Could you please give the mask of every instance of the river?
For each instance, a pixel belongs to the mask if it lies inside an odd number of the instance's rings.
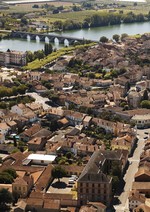
[[[143,22],[145,23],[140,23],[124,24],[111,26],[99,27],[88,29],[75,30],[59,32],[55,33],[57,36],[57,34],[65,36],[70,36],[74,37],[88,39],[95,40],[99,41],[100,37],[105,36],[110,39],[111,39],[114,34],[118,34],[120,35],[124,33],[126,33],[129,35],[142,34],[150,32],[150,22]],[[45,48],[44,47],[44,42],[34,41],[27,40],[13,39],[6,39],[0,41],[0,51],[6,51],[8,48],[12,50],[25,51],[29,50],[32,51],[34,51]],[[57,49],[62,47],[62,45],[59,46],[58,42],[55,42],[54,47],[57,48]]]

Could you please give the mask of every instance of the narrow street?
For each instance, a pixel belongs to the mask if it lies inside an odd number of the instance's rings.
[[[125,184],[124,189],[119,198],[119,199],[121,203],[122,204],[116,205],[114,207],[116,211],[117,212],[122,212],[129,211],[128,204],[128,199],[129,191],[131,190],[133,181],[134,181],[134,176],[138,169],[139,162],[141,153],[142,153],[145,142],[144,136],[145,137],[147,136],[143,133],[150,131],[150,130],[145,129],[143,130],[137,130],[137,136],[139,140],[137,142],[137,147],[134,152],[133,156],[130,159],[129,157],[129,162],[130,164],[128,169],[124,177]]]

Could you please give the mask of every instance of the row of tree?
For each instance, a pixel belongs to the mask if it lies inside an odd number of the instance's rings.
[[[102,12],[104,13],[98,14],[98,13],[86,18],[85,18],[83,22],[71,20],[66,20],[65,22],[61,21],[57,21],[53,23],[53,25],[54,29],[63,30],[68,30],[85,28],[96,27],[112,25],[124,23],[126,23],[141,22],[150,20],[150,16],[149,12],[147,15],[139,14],[137,14],[137,15],[132,12],[126,13],[128,14],[115,13],[111,14],[113,13]]]
[[[18,86],[12,86],[14,87],[10,88],[4,86],[0,86],[0,98],[4,97],[15,96],[18,94],[25,94],[25,92],[27,88],[27,86],[23,84],[22,84]]]
[[[53,52],[53,48],[51,44],[49,43],[45,43],[44,48],[44,50],[39,50],[34,52],[28,51],[26,53],[27,62],[31,62],[37,59],[40,59],[38,60],[42,59],[49,54],[51,54]]]

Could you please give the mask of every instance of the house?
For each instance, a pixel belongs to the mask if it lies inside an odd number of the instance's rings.
[[[29,211],[47,212],[60,212],[61,205],[60,204],[60,200],[56,199],[55,200],[51,199],[53,200],[47,198],[41,197],[37,196],[39,197],[30,197],[27,199],[27,203],[26,210]]]
[[[134,190],[136,191],[131,191],[128,198],[129,200],[129,209],[132,211],[134,211],[132,210],[142,204],[144,204],[146,199],[144,195],[139,193],[139,191],[138,191]]]
[[[63,112],[65,113],[64,114],[66,117],[70,122],[70,124],[74,126],[82,124],[82,122],[84,118],[86,115],[82,113],[78,112],[76,112],[67,110]]]
[[[89,201],[92,202],[101,202],[104,204],[109,205],[111,201],[112,197],[112,178],[101,171],[99,164],[99,151],[96,151],[91,157],[89,161],[83,170],[77,182],[77,192],[79,203],[80,205],[84,205],[88,203]]]
[[[146,128],[150,126],[150,114],[145,114],[147,115],[134,115],[131,119],[132,121],[136,123],[137,128]]]
[[[21,197],[27,197],[28,193],[30,192],[32,187],[33,187],[33,177],[29,174],[31,173],[27,173],[22,177],[17,177],[12,184],[12,192],[17,192],[20,196]]]
[[[47,165],[51,163],[55,160],[56,156],[57,155],[53,155],[37,154],[31,154],[23,161],[23,165],[33,164],[36,165]]]
[[[5,65],[10,65],[25,66],[26,64],[26,54],[25,52],[17,51],[10,51],[9,49],[5,52],[1,52],[0,55],[0,64]]]
[[[90,116],[85,116],[85,118],[83,120],[83,126],[85,127],[89,127],[90,124],[92,120],[92,117]]]
[[[27,144],[28,144],[28,150],[30,151],[34,151],[35,152],[40,150],[44,150],[43,149],[46,143],[46,138],[44,137],[36,137],[32,138],[31,140],[29,140]]]
[[[107,209],[106,205],[102,204],[104,203],[96,202],[90,202],[85,205],[81,206],[81,207],[79,211],[80,212],[106,212],[106,207]]]
[[[132,210],[134,211],[132,212],[141,212],[139,211],[149,212],[150,210],[150,206],[145,204],[142,204],[140,205]]]
[[[116,151],[98,150],[100,151],[95,151],[86,165],[78,179],[77,184],[77,191],[79,203],[80,204],[82,205],[87,204],[88,201],[95,202],[101,202],[104,204],[109,205],[111,201],[112,195],[112,178],[113,177],[109,176],[110,171],[115,164],[123,170],[127,161],[127,156],[125,152],[121,151]]]
[[[17,127],[17,123],[16,122],[12,120],[12,121],[7,122],[7,124],[11,129],[12,132],[16,132],[18,128]]]
[[[35,80],[40,81],[41,79],[41,73],[40,72],[36,72],[35,70],[35,72],[31,71],[30,70],[29,75],[30,80],[34,81]]]
[[[1,134],[0,132],[0,144],[4,143],[5,139],[5,138],[4,134]]]
[[[7,135],[11,129],[5,122],[1,122],[0,125],[0,133],[4,135]]]
[[[142,168],[140,169],[139,169],[135,175],[135,180],[132,185],[132,189],[135,190],[139,191],[141,193],[146,195],[144,196],[149,196],[150,194],[150,171],[148,170],[146,170]]]
[[[38,104],[34,102],[30,103],[27,103],[26,106],[27,107],[31,110],[36,114],[39,114],[43,112],[43,108],[42,104]]]
[[[27,111],[27,112],[23,114],[23,117],[28,120],[28,123],[35,123],[33,122],[37,121],[37,115],[32,111],[31,110]]]
[[[34,88],[35,92],[39,93],[39,94],[43,93],[47,91],[47,88],[45,86],[38,84],[39,85],[35,85]]]
[[[127,98],[130,106],[134,108],[137,108],[139,106],[141,99],[142,98],[140,93],[135,90],[131,90],[128,95]]]
[[[15,113],[21,116],[22,115],[27,112],[27,108],[24,104],[20,103],[20,104],[12,106],[11,108],[11,112],[14,113]]]
[[[127,150],[128,150],[129,154],[131,153],[131,149],[132,151],[134,146],[135,146],[136,136],[132,136],[132,135],[127,134],[125,135],[120,137],[114,138],[111,142],[111,146],[112,150],[122,149]]]
[[[58,125],[60,128],[64,128],[68,126],[69,125],[69,121],[64,117],[65,118],[60,119],[57,121]]]
[[[28,142],[36,133],[40,131],[41,127],[39,124],[34,124],[33,126],[28,129],[27,129],[19,135],[21,140],[24,141]]]

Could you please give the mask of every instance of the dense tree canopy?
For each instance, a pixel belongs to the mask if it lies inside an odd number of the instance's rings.
[[[59,181],[61,180],[59,179],[63,177],[66,176],[66,171],[60,166],[55,167],[52,171],[52,174],[53,178],[58,178],[58,182]]]
[[[4,209],[6,206],[6,204],[11,203],[12,203],[13,199],[11,193],[6,189],[4,188],[0,190],[0,209],[3,210],[4,210]]]

